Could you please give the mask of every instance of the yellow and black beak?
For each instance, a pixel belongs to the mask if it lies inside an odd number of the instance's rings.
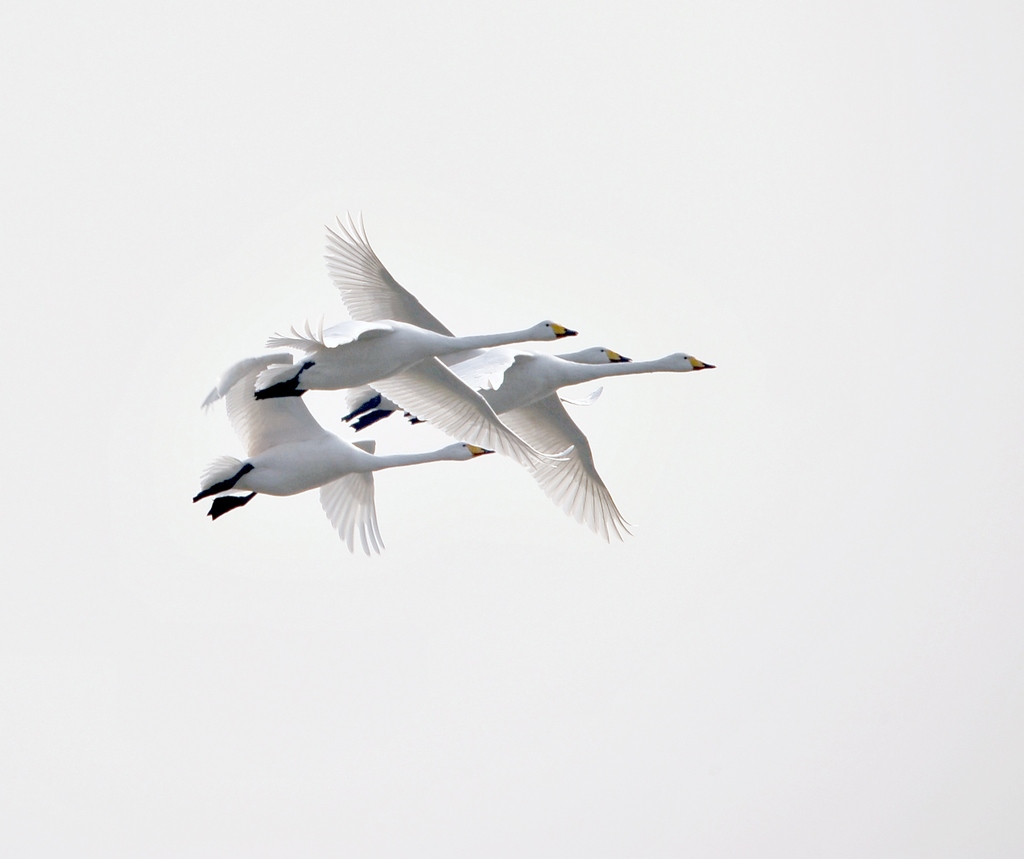
[[[707,364],[691,356],[689,360],[694,370],[713,369],[715,368],[715,365]]]
[[[575,336],[579,333],[556,323],[552,323],[552,329],[555,334],[557,340],[566,337]]]
[[[486,449],[482,447],[470,444],[467,444],[466,447],[471,452],[473,456],[476,456],[495,453],[493,450]]]
[[[625,362],[632,362],[632,359],[624,356],[618,353],[611,350],[607,350],[607,354],[610,362],[614,363]]]

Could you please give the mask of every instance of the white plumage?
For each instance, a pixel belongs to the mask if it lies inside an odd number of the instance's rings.
[[[225,372],[214,390],[225,396],[228,418],[249,453],[246,461],[226,456],[216,458],[202,473],[200,491],[192,501],[215,496],[210,515],[214,518],[249,502],[255,494],[288,496],[319,487],[321,504],[332,525],[352,551],[357,540],[365,553],[378,552],[383,548],[375,512],[373,472],[388,468],[445,460],[468,460],[490,451],[475,445],[459,443],[429,453],[376,456],[372,440],[350,444],[322,428],[298,397],[257,400],[252,393],[257,376],[272,362],[283,360],[280,354],[240,361]]]
[[[526,464],[546,495],[568,514],[608,540],[629,531],[597,469],[586,436],[566,412],[557,393],[560,388],[611,376],[656,372],[685,372],[712,367],[682,352],[655,361],[633,362],[608,348],[596,347],[558,356],[495,345],[449,355],[352,393],[348,400],[351,413],[346,416],[359,430],[400,407],[420,419],[425,419],[458,436],[466,425],[456,409],[437,407],[443,397],[438,386],[427,384],[425,376],[441,378],[452,373],[478,392],[504,424],[533,449],[548,454],[564,452],[558,461]],[[451,332],[391,276],[368,243],[364,226],[337,220],[337,231],[328,228],[326,260],[329,273],[351,316],[364,322],[387,319],[409,322],[449,336]],[[422,376],[416,391],[412,391],[414,376]],[[436,414],[446,423],[437,423]]]

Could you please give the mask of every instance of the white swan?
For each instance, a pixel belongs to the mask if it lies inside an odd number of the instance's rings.
[[[572,383],[558,380],[573,372],[570,368],[559,372],[564,363],[595,364],[627,363],[632,361],[612,350],[602,347],[591,347],[578,352],[552,356],[497,347],[493,349],[458,354],[450,357],[449,366],[457,376],[475,389],[501,387],[505,370],[512,366],[516,356],[542,356],[540,361],[524,362],[513,371],[516,382],[513,387],[525,385],[531,388],[544,384],[546,378],[558,382],[552,390]],[[351,389],[347,397],[348,407],[352,410],[341,419],[349,423],[357,432],[400,410],[399,406],[384,397],[372,385]],[[562,400],[579,405],[590,405],[602,393],[600,388],[582,400]],[[418,423],[423,419],[406,412],[412,423]]]
[[[687,372],[715,368],[686,353],[674,353],[656,360],[635,362],[610,350],[598,347],[579,352],[555,356],[542,353],[504,348],[491,349],[466,361],[453,365],[452,370],[470,386],[480,391],[498,414],[524,407],[555,392],[560,388],[611,377],[661,372]]]
[[[556,393],[559,388],[609,376],[656,372],[686,372],[714,367],[682,352],[653,361],[633,362],[611,350],[597,347],[559,356],[497,347],[448,357],[452,371],[479,391],[510,429],[537,450],[562,450],[574,445],[567,458],[541,469],[529,466],[545,493],[562,509],[608,540],[629,530],[597,471],[587,437],[569,416]],[[349,217],[348,227],[337,218],[338,233],[328,227],[326,262],[333,281],[353,317],[368,321],[384,314],[444,333],[451,333],[390,275],[370,246],[362,223],[358,229]],[[351,392],[349,399],[350,412],[344,419],[360,430],[398,409],[387,391],[376,385]],[[401,403],[402,407],[417,418],[430,418]]]
[[[531,472],[549,498],[564,511],[608,540],[612,535],[622,540],[622,532],[629,533],[627,524],[617,508],[595,465],[591,448],[585,435],[567,413],[557,392],[559,388],[612,376],[657,372],[687,372],[714,367],[684,353],[676,353],[654,361],[634,362],[610,350],[598,348],[560,356],[506,349],[494,349],[452,368],[460,377],[476,388],[514,432],[537,450],[574,448],[569,456],[544,470],[531,468]]]
[[[391,376],[427,358],[528,341],[548,341],[576,335],[575,331],[550,321],[544,321],[526,329],[495,334],[460,337],[444,335],[398,320],[383,320],[372,322],[358,321],[342,322],[314,333],[307,323],[304,334],[292,329],[291,336],[275,335],[267,341],[268,348],[286,347],[301,351],[305,356],[298,364],[267,368],[257,380],[256,395],[257,399],[298,396],[308,390],[335,390],[366,385]]]
[[[216,495],[208,514],[214,519],[249,502],[257,494],[288,496],[319,487],[321,504],[333,526],[352,552],[357,538],[366,554],[383,549],[375,511],[373,471],[441,460],[466,460],[492,452],[476,445],[460,443],[427,453],[384,456],[374,455],[374,442],[348,443],[321,427],[300,399],[293,397],[258,400],[251,395],[257,376],[273,363],[289,363],[293,358],[286,352],[240,361],[224,373],[213,392],[225,396],[228,418],[247,449],[248,459],[242,460],[228,456],[219,457],[210,464],[201,476],[201,487],[192,502]]]

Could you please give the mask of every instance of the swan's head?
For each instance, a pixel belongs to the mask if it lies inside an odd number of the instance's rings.
[[[549,320],[546,320],[534,326],[531,330],[532,334],[531,339],[540,341],[543,340],[553,340],[575,336],[579,333],[564,326]]]
[[[631,362],[631,359],[604,347],[592,347],[578,352],[558,355],[559,358],[577,363],[588,364],[601,364]]]
[[[709,369],[714,369],[715,365],[707,364],[692,356],[685,353],[675,353],[663,359],[666,364],[666,369],[682,372]]]
[[[464,461],[469,460],[481,455],[494,453],[494,451],[479,446],[466,443],[456,443],[439,450],[440,458],[449,460],[460,461]]]

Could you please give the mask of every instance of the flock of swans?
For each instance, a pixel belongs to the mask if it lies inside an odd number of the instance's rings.
[[[223,398],[229,421],[247,450],[248,458],[218,457],[204,470],[194,502],[213,497],[208,515],[214,519],[251,501],[258,494],[286,496],[317,488],[327,517],[352,552],[357,542],[367,555],[383,548],[375,510],[373,472],[385,469],[437,461],[467,461],[496,451],[523,465],[554,504],[607,540],[630,532],[597,470],[587,438],[564,408],[560,388],[607,377],[658,372],[688,372],[714,367],[681,352],[652,361],[636,362],[602,346],[557,356],[527,350],[515,344],[568,338],[578,332],[547,320],[526,329],[494,334],[457,337],[392,277],[370,246],[364,227],[349,220],[328,228],[326,258],[328,272],[353,320],[314,330],[310,325],[268,339],[267,348],[279,350],[240,361],[225,371],[202,405],[207,407]],[[347,441],[321,427],[300,398],[307,390],[347,390],[348,413],[342,418],[356,433],[400,410],[414,423],[426,420],[459,442],[428,453],[377,455],[373,440]],[[583,402],[591,402],[601,393],[599,389]]]

